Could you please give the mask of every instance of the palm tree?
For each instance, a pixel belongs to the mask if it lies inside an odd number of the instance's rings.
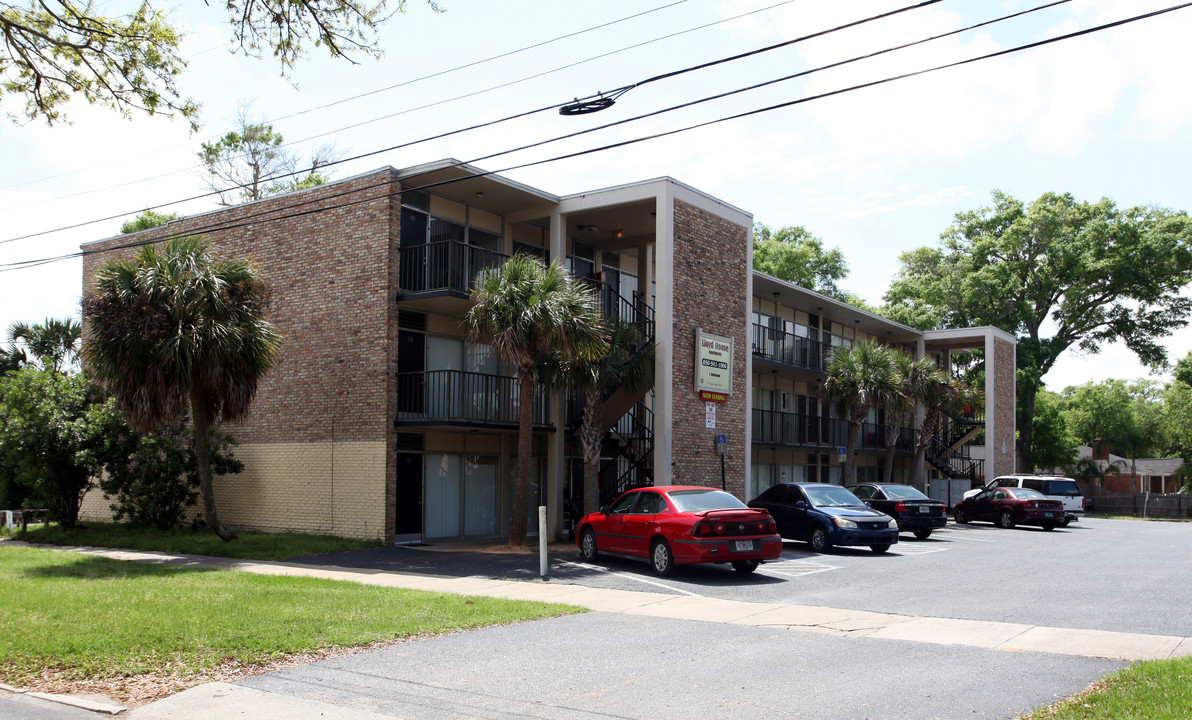
[[[82,334],[82,326],[78,321],[71,319],[62,320],[47,318],[42,323],[28,324],[21,322],[12,324],[8,329],[10,350],[5,354],[10,358],[20,355],[32,355],[44,369],[57,373],[76,363],[78,358],[79,344]]]
[[[862,340],[850,348],[838,348],[833,352],[826,369],[827,376],[820,390],[820,396],[822,400],[833,405],[838,416],[848,422],[848,430],[841,484],[846,485],[853,483],[854,455],[861,426],[867,416],[870,406],[883,406],[896,390],[893,371],[893,362],[889,348],[874,341]]]
[[[269,305],[270,289],[249,259],[214,259],[210,245],[198,237],[171,240],[161,249],[148,245],[133,259],[113,259],[97,269],[94,285],[84,298],[84,314],[88,327],[82,353],[90,371],[115,397],[132,426],[148,432],[160,423],[191,414],[204,517],[208,525],[224,541],[237,537],[219,521],[213,491],[207,429],[212,422],[237,419],[247,412],[262,377],[272,366],[280,354],[281,335],[265,318]]]
[[[632,394],[648,389],[654,383],[654,353],[652,344],[642,348],[642,334],[638,328],[620,319],[612,318],[605,321],[608,335],[608,350],[594,360],[578,358],[565,367],[564,373],[570,386],[584,394],[584,411],[579,436],[583,448],[584,470],[583,514],[595,512],[599,506],[598,474],[601,448],[608,429],[603,419],[606,398],[621,388]]]
[[[1071,466],[1065,469],[1065,473],[1069,474],[1078,479],[1098,486],[1103,487],[1108,476],[1112,474],[1119,474],[1125,468],[1125,464],[1122,460],[1108,461],[1101,461],[1096,459],[1091,455],[1081,457]]]
[[[489,341],[501,359],[516,368],[520,397],[519,414],[518,461],[509,539],[509,546],[521,546],[525,544],[531,453],[533,392],[535,380],[554,357],[594,360],[607,348],[607,339],[600,325],[597,307],[593,295],[556,261],[548,265],[530,255],[516,254],[500,267],[484,269],[477,277],[471,292],[474,305],[467,314],[470,342]]]
[[[926,395],[931,383],[939,381],[940,377],[938,369],[930,358],[914,359],[905,352],[893,351],[892,356],[895,390],[885,403],[887,428],[883,478],[887,483],[892,481],[896,446],[901,436],[902,429],[912,422],[920,398]]]

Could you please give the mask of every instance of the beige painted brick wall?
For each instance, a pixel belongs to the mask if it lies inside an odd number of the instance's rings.
[[[289,531],[381,540],[385,534],[385,515],[386,445],[384,441],[368,442],[243,444],[236,449],[236,456],[244,462],[245,470],[238,475],[215,478],[215,494],[221,520],[233,528],[272,532]]]
[[[215,477],[214,485],[217,507],[222,521],[232,529],[271,532],[296,532],[368,539],[384,539],[386,515],[386,445],[384,441],[365,442],[244,444],[235,448],[236,457],[244,463],[245,469],[241,474]],[[80,521],[111,522],[110,502],[97,488],[86,494],[80,513]]]

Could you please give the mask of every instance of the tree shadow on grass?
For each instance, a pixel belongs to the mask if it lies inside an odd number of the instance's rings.
[[[97,556],[81,555],[66,563],[42,564],[20,570],[20,574],[32,578],[120,579],[168,577],[218,570],[214,568],[209,568],[118,560]]]

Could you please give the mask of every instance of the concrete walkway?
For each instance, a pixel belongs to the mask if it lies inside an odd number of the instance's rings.
[[[991,650],[1036,652],[1130,661],[1192,655],[1192,638],[955,619],[908,616],[814,606],[745,602],[712,598],[592,588],[555,582],[518,582],[479,577],[457,578],[276,562],[265,562],[148,552],[77,547],[56,549],[98,555],[115,559],[186,567],[227,569],[263,574],[318,578],[438,592],[570,604],[598,612],[757,627],[800,632],[982,648]],[[363,720],[381,717],[370,713],[345,714],[344,708],[303,701],[300,707],[286,697],[227,683],[209,683],[133,711],[127,716],[141,720],[179,720],[218,717],[293,718],[340,717]]]

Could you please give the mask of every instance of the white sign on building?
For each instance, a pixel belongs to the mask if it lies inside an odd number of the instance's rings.
[[[732,338],[715,335],[697,328],[696,334],[695,373],[696,385],[695,390],[698,394],[704,392],[728,395],[732,393],[732,377],[734,342]]]

